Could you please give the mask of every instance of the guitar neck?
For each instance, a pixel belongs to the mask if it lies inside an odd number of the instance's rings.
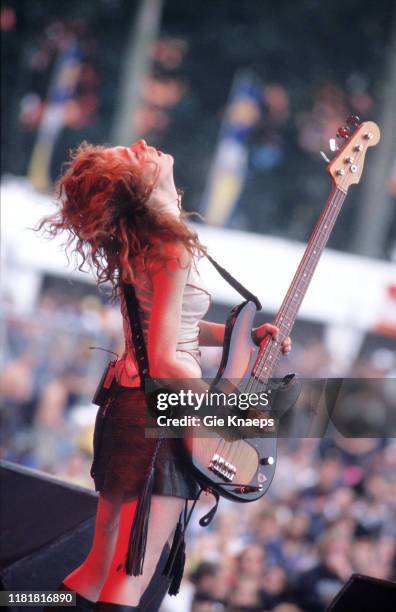
[[[278,326],[280,331],[280,337],[283,339],[289,336],[317,265],[331,234],[336,220],[342,207],[346,195],[340,188],[335,188],[331,194],[316,224],[294,277],[288,291],[278,312],[275,318],[274,324]]]
[[[316,224],[299,265],[287,293],[273,323],[279,328],[278,342],[268,341],[258,356],[253,369],[253,377],[266,381],[272,376],[281,354],[281,342],[290,335],[292,329],[301,305],[319,260],[327,243],[347,193],[336,186],[331,193],[323,210]]]

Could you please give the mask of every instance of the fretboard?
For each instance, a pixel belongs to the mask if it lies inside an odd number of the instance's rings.
[[[346,196],[345,192],[336,187],[332,192],[316,224],[294,277],[287,293],[273,323],[280,329],[278,342],[269,341],[262,352],[258,356],[253,370],[254,376],[264,382],[272,376],[281,354],[281,342],[290,335],[299,310],[321,255],[327,243]]]

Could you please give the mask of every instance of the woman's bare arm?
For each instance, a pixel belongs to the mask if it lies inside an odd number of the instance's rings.
[[[199,337],[199,344],[203,346],[222,346],[224,342],[225,325],[202,320],[199,323],[200,332]],[[255,344],[259,345],[265,338],[269,334],[273,336],[276,339],[278,331],[277,327],[268,323],[266,323],[261,326],[252,330],[252,337]],[[289,337],[282,342],[282,352],[286,354],[291,351],[291,341]]]
[[[164,262],[154,264],[151,274],[153,286],[153,304],[148,333],[148,355],[150,375],[155,378],[172,379],[177,379],[181,378],[188,379],[196,377],[196,373],[176,357],[178,332],[180,324],[181,316],[183,293],[186,282],[191,261],[191,256],[182,245],[174,243],[166,245],[168,259]]]
[[[222,346],[224,342],[224,337],[225,325],[208,321],[202,320],[199,323],[199,344],[203,346]]]

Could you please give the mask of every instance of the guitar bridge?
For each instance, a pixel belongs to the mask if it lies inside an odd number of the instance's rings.
[[[236,472],[236,467],[232,464],[227,461],[217,453],[213,455],[213,456],[208,467],[208,469],[227,482],[232,482],[235,476]]]

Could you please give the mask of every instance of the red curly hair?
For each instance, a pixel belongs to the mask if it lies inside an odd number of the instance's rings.
[[[131,282],[134,276],[134,264],[137,260],[148,257],[166,260],[165,244],[171,242],[181,243],[191,255],[205,252],[196,235],[183,220],[189,213],[182,213],[180,220],[150,208],[146,204],[155,184],[147,185],[143,180],[140,172],[121,158],[107,155],[106,147],[83,142],[74,150],[70,152],[70,159],[57,185],[58,211],[52,215],[43,218],[36,229],[44,228],[47,235],[53,237],[66,230],[69,234],[65,244],[67,250],[82,257],[82,261],[78,267],[81,271],[86,262],[95,271],[98,285],[108,282],[112,284],[112,298],[116,297],[121,282]]]

